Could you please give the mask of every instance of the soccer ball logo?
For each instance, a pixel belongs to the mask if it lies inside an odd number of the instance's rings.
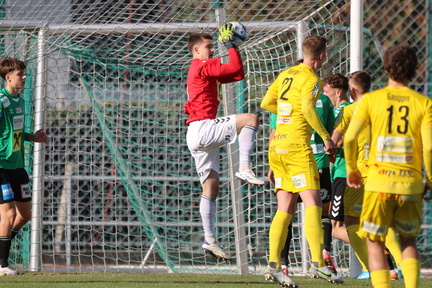
[[[234,28],[234,39],[233,37],[234,42],[239,43],[243,42],[246,38],[247,37],[247,33],[246,28],[242,23],[236,21],[234,22],[230,22],[230,24],[232,24]]]

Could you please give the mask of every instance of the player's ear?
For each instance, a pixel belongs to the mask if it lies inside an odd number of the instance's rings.
[[[319,60],[324,61],[325,61],[326,57],[326,52],[319,54]]]
[[[349,88],[350,94],[352,99],[353,97],[353,100],[357,100],[354,98],[356,98],[356,94],[357,92],[355,88],[351,86],[349,86]]]

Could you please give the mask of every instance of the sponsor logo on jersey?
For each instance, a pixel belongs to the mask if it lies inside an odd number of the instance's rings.
[[[389,136],[379,136],[377,140],[377,151],[382,152],[400,152],[404,153],[409,152],[413,152],[414,148],[414,139],[411,137]]]
[[[274,140],[286,139],[287,135],[285,134],[279,134],[274,136]]]
[[[362,229],[365,230],[365,231],[375,235],[386,235],[387,233],[387,226],[382,226],[371,222],[365,221],[363,223]]]
[[[316,103],[316,107],[320,108],[324,107],[323,106],[322,102],[319,98]]]
[[[413,161],[413,156],[411,155],[398,155],[383,153],[381,153],[376,155],[376,160],[381,162],[400,163],[412,163]]]
[[[301,175],[296,175],[291,177],[292,180],[295,187],[297,188],[301,188],[306,186],[307,184],[305,174],[299,174]]]
[[[398,177],[402,177],[413,178],[414,176],[414,172],[410,170],[403,169],[399,170],[384,169],[380,169],[378,172],[379,175],[384,175],[388,177],[392,177],[393,176]]]
[[[278,115],[281,116],[291,116],[292,112],[292,104],[290,103],[285,103],[281,102],[279,103],[278,104]]]
[[[358,204],[354,205],[354,212],[357,213],[361,213],[362,211],[362,205]]]
[[[4,96],[5,97],[1,98],[1,103],[2,101],[3,107],[4,107],[6,108],[10,106],[10,102],[8,97]]]
[[[1,187],[3,198],[3,200],[9,200],[14,199],[14,194],[12,189],[10,185],[11,184],[2,184]]]
[[[275,187],[277,188],[281,188],[282,186],[282,178],[275,178]]]
[[[13,129],[16,130],[22,130],[24,127],[24,115],[19,115],[21,116],[17,116],[13,117]]]
[[[290,124],[291,120],[291,117],[278,117],[277,120],[277,124]]]
[[[13,138],[13,150],[11,151],[15,152],[21,150],[22,138],[23,131],[21,130],[17,131],[14,131]]]
[[[26,184],[21,184],[21,193],[22,199],[27,199],[31,197],[31,191],[28,183]]]
[[[320,89],[319,90],[320,86],[320,83],[318,82],[316,82],[312,91],[312,95],[313,97],[317,97],[319,93]]]
[[[312,147],[313,154],[323,153],[325,152],[324,147],[324,145],[322,144],[311,144],[311,149]]]
[[[400,220],[402,219],[395,219],[395,227],[396,227],[402,231],[407,234],[410,234],[416,232],[419,226],[418,220],[415,220],[411,222],[405,222]]]
[[[329,196],[329,191],[327,189],[323,188],[321,188],[320,191],[320,197],[322,201],[326,200]]]

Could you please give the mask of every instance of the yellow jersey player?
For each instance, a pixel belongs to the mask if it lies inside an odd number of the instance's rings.
[[[393,227],[399,234],[402,248],[402,260],[401,265],[406,288],[419,287],[420,265],[416,242],[416,237],[420,230],[422,214],[423,182],[422,164],[425,167],[428,185],[432,184],[432,100],[410,89],[407,84],[415,75],[417,60],[415,49],[407,45],[399,45],[388,49],[384,56],[384,70],[389,76],[388,87],[364,95],[354,114],[344,138],[347,169],[347,185],[356,188],[361,188],[362,175],[357,165],[357,137],[365,125],[371,125],[371,138],[368,165],[367,180],[365,187],[363,204],[360,222],[359,236],[366,238],[372,283],[374,287],[390,287],[390,280],[384,246],[389,227]]]
[[[331,272],[325,264],[322,253],[323,245],[323,234],[321,222],[322,203],[320,198],[318,170],[310,144],[312,128],[319,134],[324,141],[324,150],[330,153],[335,153],[335,146],[328,133],[319,118],[315,109],[316,102],[322,89],[322,82],[315,73],[325,60],[326,48],[326,39],[319,36],[310,36],[305,39],[302,45],[304,57],[303,63],[283,71],[269,88],[261,104],[262,108],[277,115],[276,133],[270,144],[269,151],[270,168],[273,170],[278,203],[277,210],[272,222],[269,235],[270,241],[270,252],[268,265],[264,273],[267,280],[273,280],[285,287],[296,287],[290,278],[281,271],[280,257],[287,235],[287,228],[292,219],[296,209],[297,198],[300,194],[305,206],[305,216],[306,236],[311,251],[312,265],[309,274],[314,277],[318,277],[334,283],[342,283],[343,279]]]
[[[344,220],[350,243],[360,261],[362,268],[362,272],[356,279],[370,279],[366,246],[366,242],[357,235],[364,191],[364,184],[358,189],[347,186],[344,192]],[[343,108],[340,119],[333,132],[332,138],[335,143],[339,143],[351,120],[354,112],[359,102],[365,93],[369,92],[371,84],[371,76],[365,71],[358,71],[353,73],[348,77],[351,97],[356,102]],[[357,165],[363,177],[363,182],[366,182],[367,176],[368,158],[370,138],[370,126],[365,126],[361,131],[357,138]],[[398,266],[401,260],[401,250],[394,230],[389,229],[385,244],[391,252]],[[398,278],[398,273],[396,272],[391,276]]]

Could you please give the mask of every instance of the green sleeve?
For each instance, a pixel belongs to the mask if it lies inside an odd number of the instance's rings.
[[[272,129],[276,129],[277,114],[271,113],[270,116],[270,128]]]

